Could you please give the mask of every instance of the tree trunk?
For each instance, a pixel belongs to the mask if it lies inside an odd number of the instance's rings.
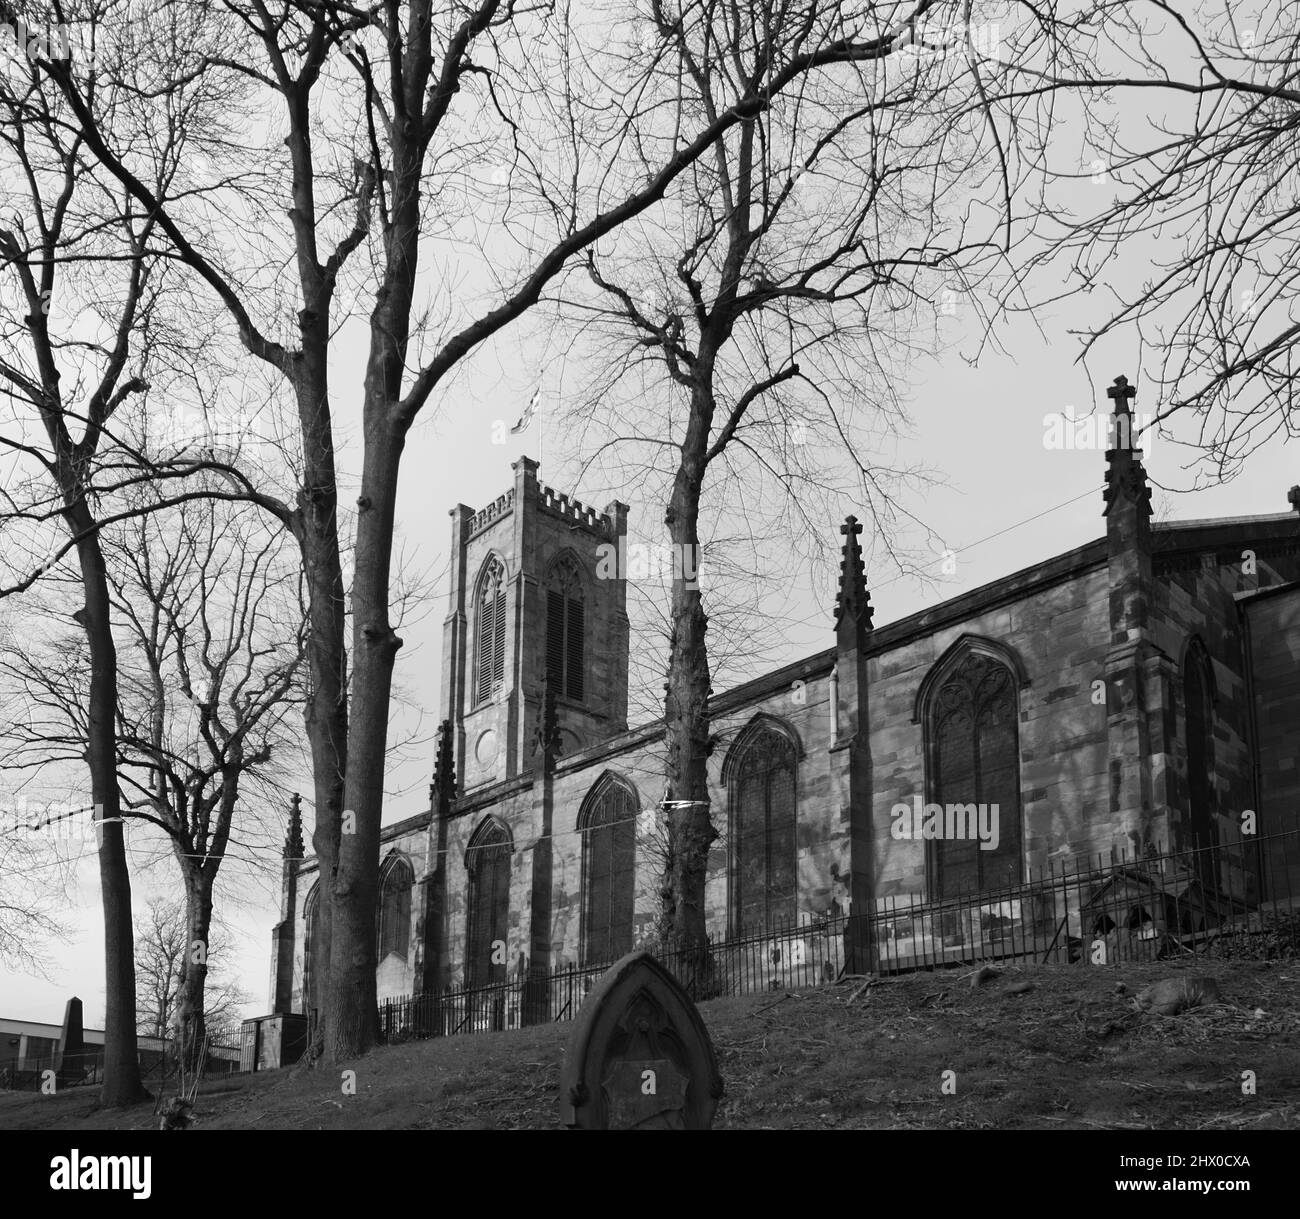
[[[329,1049],[333,1062],[354,1058],[374,1045],[378,1032],[375,921],[388,720],[395,655],[402,644],[389,621],[389,582],[399,462],[405,439],[395,426],[382,420],[368,433],[358,520],[353,591],[353,668],[344,831],[340,838],[334,894],[334,944],[330,965],[330,992],[327,1013]]]
[[[710,673],[706,642],[707,621],[698,584],[698,522],[706,440],[712,417],[712,399],[705,388],[692,393],[692,414],[666,518],[673,545],[674,565],[671,614],[672,627],[665,702],[667,791],[670,801],[691,803],[667,809],[668,857],[662,883],[664,948],[677,956],[682,982],[697,993],[706,985],[708,969],[705,893],[709,848],[718,835],[710,816],[708,781]]]
[[[176,1009],[177,1055],[186,1079],[197,1078],[205,1067],[204,1041],[206,1030],[205,999],[212,913],[212,883],[199,867],[186,875],[186,899],[185,922],[187,930]]]
[[[361,1055],[375,1043],[378,1034],[375,919],[388,721],[395,656],[401,645],[388,616],[396,496],[407,425],[397,416],[396,405],[401,399],[419,248],[419,202],[423,149],[408,124],[394,124],[392,138],[394,186],[392,216],[386,243],[385,272],[372,312],[363,409],[364,451],[356,533],[352,598],[353,666],[348,727],[344,833],[340,836],[334,892],[327,1035],[331,1061],[343,1061]]]
[[[333,940],[333,891],[336,879],[347,759],[347,653],[345,643],[345,596],[339,550],[338,501],[327,376],[327,340],[328,304],[318,313],[306,311],[299,317],[304,349],[300,367],[294,381],[303,444],[304,478],[298,496],[296,534],[303,558],[309,605],[308,657],[311,681],[304,717],[312,756],[315,813],[311,847],[318,860],[321,891],[317,907],[319,968],[313,971],[313,994],[304,996],[305,1009],[319,1017],[312,1031],[314,1056],[323,1052],[324,1027],[319,1018],[328,1011],[329,964]]]
[[[87,635],[91,664],[87,727],[87,754],[96,822],[105,940],[105,1014],[104,1079],[100,1103],[105,1107],[123,1107],[150,1097],[141,1080],[137,1050],[134,946],[130,878],[126,860],[116,756],[117,659],[110,618],[110,601],[103,556],[85,500],[65,491],[65,498],[73,500],[65,515],[75,535],[81,536],[77,546],[86,603],[76,616]]]

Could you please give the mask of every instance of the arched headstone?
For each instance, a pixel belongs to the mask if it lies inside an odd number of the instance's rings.
[[[610,967],[586,997],[567,1048],[561,1076],[560,1115],[565,1126],[582,1129],[709,1129],[724,1088],[710,1038],[696,1007],[671,974],[650,953],[637,950]]]

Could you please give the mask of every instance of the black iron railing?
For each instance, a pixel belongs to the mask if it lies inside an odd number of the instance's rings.
[[[870,916],[805,918],[757,935],[713,941],[688,953],[654,952],[697,1000],[827,984],[848,974],[893,973],[994,960],[1100,964],[1196,955],[1254,956],[1295,955],[1300,949],[1300,831],[1132,859],[1121,851],[1035,871],[1023,884],[934,900],[907,894],[881,897]],[[563,965],[544,976],[518,976],[478,987],[451,986],[442,991],[382,1001],[378,1011],[383,1041],[495,1031],[574,1018],[588,992],[610,963],[589,966]]]

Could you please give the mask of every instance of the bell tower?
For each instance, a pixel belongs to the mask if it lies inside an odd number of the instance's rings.
[[[453,725],[456,768],[464,792],[518,776],[535,765],[531,737],[542,702],[544,683],[554,690],[560,737],[561,759],[627,729],[628,622],[624,579],[625,564],[607,561],[625,546],[628,506],[615,500],[601,513],[539,483],[537,462],[525,456],[513,463],[514,486],[477,512],[464,504],[452,508],[450,609],[444,624],[442,711]]]

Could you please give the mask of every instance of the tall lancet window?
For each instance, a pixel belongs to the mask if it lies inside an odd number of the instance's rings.
[[[944,809],[944,836],[930,842],[931,873],[936,897],[947,897],[1018,884],[1023,880],[1021,806],[1018,736],[1017,676],[1007,664],[985,653],[968,649],[957,664],[946,670],[929,700],[930,780],[931,801]],[[996,827],[996,847],[982,849],[981,832]]]
[[[584,965],[611,963],[631,951],[633,938],[636,794],[628,784],[609,776],[601,777],[584,802],[578,818],[578,828],[582,836],[582,959]]]
[[[1188,788],[1187,809],[1183,824],[1182,845],[1187,849],[1213,847],[1216,843],[1214,785],[1214,693],[1212,663],[1202,641],[1198,638],[1193,640],[1186,653],[1183,678],[1184,722]],[[1207,851],[1199,857],[1203,864],[1200,870],[1203,882],[1214,888],[1214,871],[1210,858],[1211,852]]]
[[[504,663],[506,612],[506,576],[504,564],[494,555],[485,567],[479,581],[476,597],[475,638],[476,657],[474,704],[478,705],[488,701],[504,682]]]
[[[312,1018],[315,1008],[316,997],[313,989],[325,964],[320,959],[321,929],[320,906],[320,882],[314,885],[306,900],[304,907],[305,930],[304,941],[303,1012]]]
[[[570,554],[560,557],[552,567],[547,582],[547,647],[546,658],[548,683],[557,694],[579,702],[584,699],[584,657],[585,611],[581,571],[577,562]]]
[[[505,983],[507,975],[504,949],[508,927],[510,867],[512,850],[510,835],[506,827],[490,817],[474,833],[467,848],[466,865],[469,880],[467,903],[466,985],[472,988]]]
[[[404,960],[408,957],[411,917],[411,898],[414,876],[411,866],[403,858],[394,856],[386,863],[381,872],[377,935],[377,960],[381,962],[391,953]]]
[[[796,824],[797,748],[790,735],[773,724],[760,722],[743,731],[724,767],[730,798],[731,910],[736,935],[766,934],[794,922],[797,913]]]

